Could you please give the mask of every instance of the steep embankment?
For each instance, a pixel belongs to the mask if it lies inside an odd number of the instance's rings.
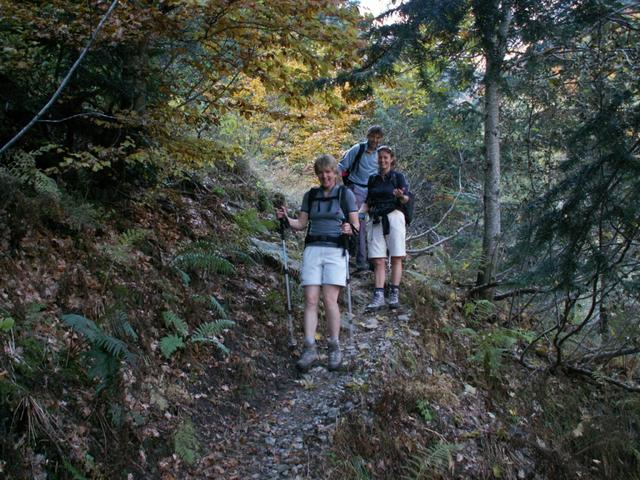
[[[248,172],[220,170],[212,176],[151,191],[131,190],[119,192],[116,200],[85,202],[58,190],[38,194],[8,178],[2,178],[0,284],[0,342],[0,410],[1,414],[0,471],[11,478],[42,478],[55,473],[61,479],[84,475],[93,478],[157,478],[162,474],[176,475],[215,447],[199,441],[199,408],[206,397],[209,413],[233,416],[250,402],[260,402],[275,378],[290,366],[281,359],[289,356],[284,339],[279,272],[258,253],[252,253],[249,240],[252,235],[268,235],[272,208],[268,193],[254,188]]]
[[[363,312],[371,281],[370,273],[354,279],[355,345],[351,349],[344,330],[345,369],[331,373],[321,366],[302,376],[293,368],[297,352],[288,350],[284,291],[279,241],[272,221],[272,193],[253,188],[247,172],[220,170],[215,175],[152,191],[129,190],[116,201],[89,204],[64,195],[26,194],[11,181],[3,179],[0,273],[0,419],[0,472],[9,478],[218,478],[222,479],[269,478],[573,478],[615,478],[619,458],[594,441],[605,424],[617,437],[621,453],[631,437],[625,422],[638,403],[618,401],[609,393],[571,379],[527,372],[507,357],[514,344],[489,326],[438,280],[422,275],[433,270],[429,263],[410,265],[403,291],[404,312],[369,315]],[[301,290],[294,284],[298,339],[300,335]],[[301,254],[299,238],[286,242],[293,261]]]
[[[357,318],[355,346],[346,350],[345,371],[330,374],[321,366],[303,377],[293,368],[297,352],[287,348],[279,237],[268,219],[272,216],[270,194],[250,187],[253,181],[237,182],[239,172],[218,171],[216,175],[153,191],[129,191],[119,200],[89,203],[71,198],[62,192],[24,194],[22,187],[5,178],[2,239],[4,253],[0,260],[0,312],[4,323],[0,406],[2,410],[2,472],[12,478],[83,477],[134,478],[266,478],[273,476],[323,478],[334,429],[344,415],[362,402],[369,376],[393,351],[393,343],[403,336],[409,316]],[[299,238],[289,238],[288,246],[293,262],[296,332],[300,341],[301,292],[295,285],[295,260],[300,251]],[[354,298],[356,310],[365,302],[355,280]],[[218,329],[206,328],[225,318],[235,323]]]

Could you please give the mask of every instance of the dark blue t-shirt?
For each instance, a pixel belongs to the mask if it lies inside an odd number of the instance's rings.
[[[368,186],[368,190],[366,202],[369,206],[370,214],[372,216],[377,214],[388,213],[398,207],[399,201],[393,193],[394,189],[399,188],[403,189],[404,193],[408,195],[409,189],[407,181],[402,173],[391,170],[388,174],[383,176],[379,173],[373,175],[369,177]]]

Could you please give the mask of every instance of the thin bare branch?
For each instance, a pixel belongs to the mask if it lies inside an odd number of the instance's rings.
[[[455,237],[459,234],[466,228],[475,223],[475,221],[470,221],[472,222],[468,222],[459,228],[456,232],[449,236],[443,238],[437,242],[424,248],[411,250],[407,250],[407,253],[414,255],[421,255],[426,253],[432,250],[443,243]]]
[[[601,361],[607,361],[620,356],[630,355],[640,353],[640,347],[630,347],[626,348],[621,348],[617,350],[611,351],[602,352],[590,355],[586,355],[580,360],[584,362]]]
[[[41,123],[62,123],[75,118],[82,117],[96,117],[103,118],[111,120],[117,120],[117,117],[105,114],[98,112],[85,112],[76,114],[60,119],[37,120]]]
[[[426,231],[416,235],[411,235],[407,237],[407,242],[412,242],[410,241],[416,240],[425,236],[436,229],[440,226],[453,209],[458,199],[463,191],[461,179],[461,170],[459,167],[458,175],[458,179],[459,189],[450,206],[438,223]]]
[[[509,298],[523,295],[528,294],[533,294],[541,292],[538,288],[521,288],[517,289],[511,291],[500,294],[494,295],[493,300],[496,301],[500,301]]]
[[[98,25],[92,34],[87,44],[76,61],[71,68],[52,97],[47,103],[25,127],[19,132],[0,149],[0,156],[11,148],[25,133],[33,127],[56,101],[71,78],[73,74],[93,44],[99,32],[117,5],[120,0],[113,0],[109,8],[100,21]]]
[[[610,377],[598,374],[594,371],[580,367],[575,366],[571,365],[564,365],[564,369],[585,375],[595,380],[601,380],[606,382],[617,386],[631,392],[640,392],[640,386],[632,385],[623,382]]]

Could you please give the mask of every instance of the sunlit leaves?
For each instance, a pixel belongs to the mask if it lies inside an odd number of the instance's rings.
[[[49,118],[62,120],[46,130],[35,131],[26,141],[39,145],[38,136],[60,138],[71,124],[80,134],[68,135],[65,144],[66,151],[50,172],[57,173],[70,169],[97,171],[113,168],[118,161],[151,163],[162,167],[195,168],[211,163],[211,157],[230,159],[242,153],[236,146],[207,143],[214,135],[223,115],[237,113],[247,118],[258,112],[269,112],[253,94],[254,79],[268,92],[275,93],[280,101],[303,109],[307,104],[302,95],[306,82],[357,62],[357,9],[341,1],[319,0],[304,2],[281,0],[270,2],[243,0],[237,2],[176,0],[171,2],[121,2],[101,32],[94,46],[62,96],[51,109]],[[0,100],[5,105],[4,116],[0,117],[0,137],[12,133],[19,119],[32,115],[55,89],[61,77],[76,58],[79,47],[84,45],[105,5],[55,0],[43,6],[24,2],[3,2],[2,44],[10,46],[0,51]],[[118,148],[124,139],[123,130],[135,140],[128,147]],[[336,109],[342,103],[327,93],[324,99]],[[107,115],[108,119],[76,115],[89,111]],[[198,137],[206,147],[190,142],[189,137]],[[66,123],[72,116],[74,124]]]

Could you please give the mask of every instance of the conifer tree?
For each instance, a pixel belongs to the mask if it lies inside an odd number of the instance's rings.
[[[454,68],[463,69],[472,65],[480,74],[478,90],[484,97],[484,187],[483,199],[484,226],[481,262],[478,266],[477,286],[485,286],[478,290],[485,298],[493,295],[492,283],[499,257],[499,245],[502,240],[500,196],[501,191],[500,112],[506,73],[513,69],[544,47],[547,35],[553,31],[570,31],[577,21],[582,24],[593,23],[605,11],[614,11],[616,2],[604,2],[595,14],[591,0],[555,0],[548,2],[505,0],[459,0],[444,2],[433,0],[409,0],[383,14],[379,20],[389,19],[390,23],[379,24],[370,30],[371,46],[364,65],[350,76],[351,81],[364,82],[377,76],[394,75],[394,66],[399,62],[410,62],[423,71],[423,77],[427,80],[434,70],[445,76]]]

